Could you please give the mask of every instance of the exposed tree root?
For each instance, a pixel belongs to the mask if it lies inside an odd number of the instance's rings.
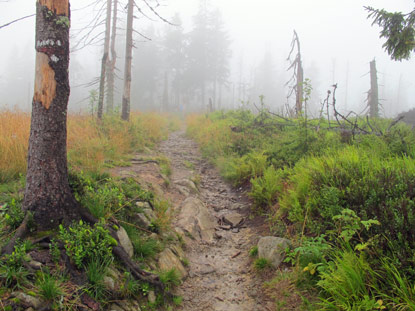
[[[1,255],[10,254],[14,251],[14,247],[17,241],[17,240],[22,239],[27,235],[28,231],[28,224],[30,217],[31,219],[31,214],[29,211],[25,216],[22,222],[18,228],[16,229],[15,233],[8,243],[3,247],[1,251]]]
[[[118,245],[120,246],[113,247],[113,253],[124,265],[134,278],[140,281],[145,282],[163,292],[164,292],[165,288],[164,284],[160,280],[159,276],[155,274],[146,271],[142,269],[133,261],[130,258],[122,246]],[[2,255],[12,253],[16,244],[17,240],[25,238],[29,232],[28,227],[28,223],[31,217],[31,213],[27,212],[22,223],[17,229],[8,244],[3,247],[1,251]],[[98,219],[97,219],[91,214],[83,208],[79,208],[79,212],[82,219],[90,224],[94,224],[98,223]],[[111,236],[119,242],[116,231],[109,227],[107,228],[110,232]],[[171,296],[171,294],[167,292],[167,296]]]

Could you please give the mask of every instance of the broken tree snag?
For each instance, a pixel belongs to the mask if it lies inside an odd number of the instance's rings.
[[[26,179],[26,186],[23,204],[23,208],[26,212],[31,211],[33,215],[33,220],[39,230],[46,230],[57,227],[61,222],[68,223],[79,218],[78,205],[69,187],[67,167],[67,153],[66,149],[67,131],[66,125],[68,97],[70,92],[68,71],[69,61],[69,31],[70,25],[69,0],[38,0],[36,4],[36,50],[37,54],[36,61],[36,85],[32,105],[32,113],[28,155],[28,167]]]

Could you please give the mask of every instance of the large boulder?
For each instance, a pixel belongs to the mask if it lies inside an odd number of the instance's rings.
[[[120,246],[122,246],[131,259],[132,255],[133,257],[134,251],[133,246],[130,239],[129,238],[127,233],[123,227],[121,226],[117,232],[117,237],[120,243]]]
[[[291,245],[290,241],[284,238],[269,236],[260,238],[258,245],[258,258],[264,258],[270,261],[270,262],[274,268],[278,268],[278,267],[284,259],[285,255],[285,249]]]
[[[184,279],[188,274],[181,261],[173,252],[170,248],[165,248],[160,254],[158,259],[158,263],[159,269],[165,271],[170,270],[174,268],[180,273],[181,279]]]
[[[188,197],[182,204],[180,209],[180,213],[178,219],[177,226],[183,230],[185,234],[189,234],[195,239],[210,242],[213,240],[215,232],[215,221],[213,217],[209,212],[207,208],[203,202],[199,199],[194,197]]]

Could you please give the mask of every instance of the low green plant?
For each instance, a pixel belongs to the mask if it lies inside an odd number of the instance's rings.
[[[158,160],[159,160],[159,164],[161,173],[168,177],[170,176],[172,172],[171,167],[170,160],[166,157],[159,157]]]
[[[61,278],[50,274],[49,271],[42,271],[38,273],[36,281],[36,287],[38,292],[41,297],[47,301],[51,302],[55,302],[59,301],[64,294],[64,291],[62,287],[62,282]]]
[[[183,265],[183,266],[188,267],[190,264],[190,262],[188,258],[182,258],[181,261]]]
[[[146,238],[146,239],[140,236],[139,236],[132,238],[132,242],[134,250],[134,254],[136,258],[142,261],[143,260],[151,258],[154,258],[157,253],[161,250],[161,247],[157,240],[150,238]]]
[[[183,297],[181,296],[174,296],[173,299],[173,303],[175,306],[179,306],[181,305],[183,301]]]
[[[281,191],[280,182],[280,171],[278,171],[272,166],[270,166],[265,169],[262,176],[251,179],[251,185],[252,187],[249,196],[253,198],[254,202],[257,207],[268,207],[272,205],[278,192]]]
[[[27,248],[30,243],[20,242],[18,241],[14,247],[14,251],[10,254],[5,255],[0,262],[0,279],[1,283],[8,288],[21,288],[28,283],[28,278],[30,275],[29,271],[25,268],[25,263],[31,259],[27,254]]]
[[[181,282],[179,272],[174,268],[171,269],[166,271],[159,272],[160,281],[165,285],[167,291],[169,291],[172,287],[180,285]]]
[[[55,240],[51,240],[51,242],[49,245],[49,251],[53,261],[56,264],[58,264],[61,257],[61,252],[59,246],[59,245]]]
[[[97,259],[98,260],[91,261],[85,266],[85,270],[89,285],[86,289],[86,292],[93,298],[99,300],[103,300],[108,292],[104,282],[104,279],[107,273],[107,269],[110,263],[111,262],[105,262],[101,260]]]
[[[384,275],[380,281],[385,283],[385,284],[389,290],[382,292],[382,298],[387,302],[387,306],[392,310],[402,311],[405,310],[415,310],[415,286],[414,282],[409,279],[399,271],[395,264],[388,259],[384,259],[382,265],[382,271]]]
[[[1,206],[0,207],[0,214],[4,217],[6,225],[7,225],[13,230],[17,228],[21,223],[22,222],[24,217],[24,213],[21,208],[21,202],[15,199],[16,198],[11,198],[9,202]]]
[[[381,306],[375,296],[377,285],[377,274],[372,268],[366,260],[364,254],[357,254],[351,250],[344,251],[339,251],[336,255],[333,261],[329,263],[326,271],[321,272],[321,279],[317,282],[317,286],[322,290],[322,295],[320,305],[322,310],[373,310]]]
[[[249,252],[250,257],[254,258],[254,257],[258,256],[258,245],[257,247],[256,245],[252,247]]]
[[[254,268],[258,271],[264,271],[262,270],[268,269],[272,267],[271,263],[268,259],[264,258],[256,258],[254,262]]]
[[[0,266],[0,283],[1,285],[11,289],[20,289],[29,283],[28,279],[30,275],[29,271],[25,267],[21,266],[9,266],[3,263]]]
[[[141,293],[142,285],[141,283],[134,278],[133,278],[129,272],[125,272],[123,278],[123,282],[122,282],[120,287],[120,291],[123,297],[130,298],[136,297],[137,296]]]
[[[187,160],[184,160],[183,163],[186,168],[191,169],[193,170],[194,168],[194,164],[191,162]]]
[[[63,241],[66,252],[70,258],[79,269],[85,264],[99,259],[106,262],[112,260],[112,247],[117,245],[117,241],[112,237],[102,223],[97,223],[92,227],[80,221],[79,223],[75,223],[67,229],[60,225],[58,238]]]

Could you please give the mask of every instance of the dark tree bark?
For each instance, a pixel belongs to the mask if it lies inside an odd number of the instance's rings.
[[[106,70],[108,66],[109,44],[110,40],[111,22],[111,18],[112,0],[107,0],[106,24],[104,44],[104,51],[101,63],[101,70],[99,90],[98,107],[97,115],[98,119],[102,119],[103,113],[103,107],[105,88],[105,84]]]
[[[38,230],[44,230],[56,227],[59,223],[66,222],[79,218],[79,208],[69,186],[67,168],[67,129],[66,125],[68,97],[70,92],[68,72],[69,58],[69,42],[70,12],[68,0],[38,0],[36,6],[36,72],[34,94],[32,105],[32,113],[28,155],[28,166],[23,206],[24,212],[32,212]]]
[[[127,22],[126,45],[125,63],[124,76],[124,89],[122,103],[122,111],[121,118],[126,121],[130,120],[129,119],[130,111],[130,105],[131,83],[131,77],[132,55],[133,41],[132,37],[133,29],[133,18],[134,0],[128,0]]]
[[[110,42],[111,59],[108,64],[107,75],[107,84],[108,88],[107,95],[107,113],[112,113],[114,108],[114,94],[115,72],[116,58],[117,58],[115,46],[116,36],[117,24],[117,20],[118,0],[113,0],[113,20],[111,34],[111,44]]]

